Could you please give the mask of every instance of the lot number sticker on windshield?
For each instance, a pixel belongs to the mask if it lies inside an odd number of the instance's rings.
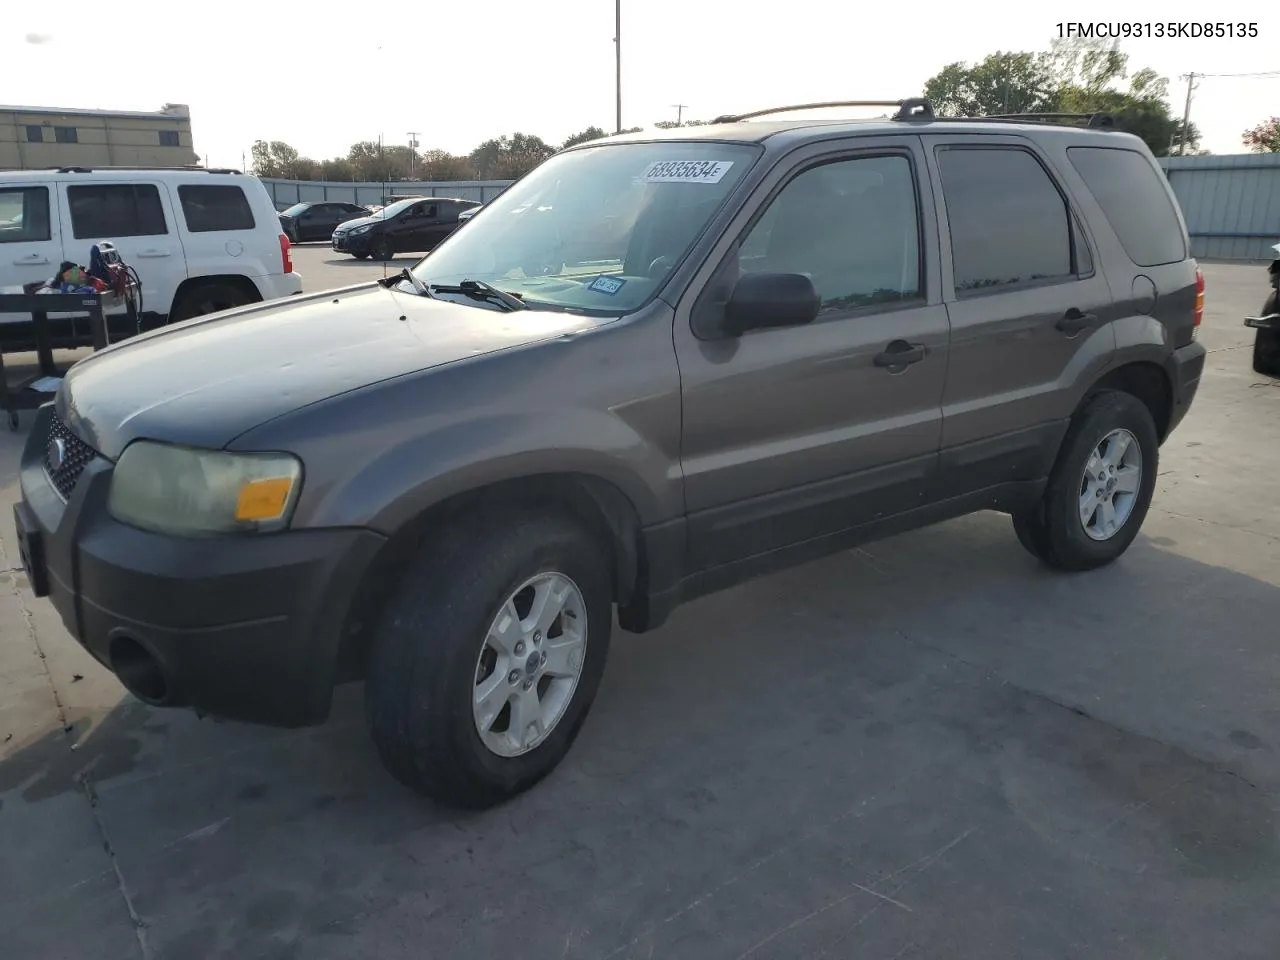
[[[588,285],[588,289],[592,290],[599,293],[611,296],[615,295],[621,290],[625,283],[625,279],[606,275],[600,275]]]
[[[661,161],[651,164],[642,176],[643,182],[652,183],[691,182],[713,184],[718,183],[733,165],[733,161],[719,161],[698,160],[694,161]]]

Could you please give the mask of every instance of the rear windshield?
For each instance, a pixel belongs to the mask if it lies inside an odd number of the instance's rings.
[[[1133,150],[1110,147],[1072,147],[1067,150],[1069,159],[1100,206],[1130,259],[1137,266],[1147,267],[1183,261],[1187,256],[1186,236],[1163,176],[1143,154]]]
[[[310,207],[310,203],[299,203],[291,206],[282,211],[280,215],[295,217],[302,213]]]

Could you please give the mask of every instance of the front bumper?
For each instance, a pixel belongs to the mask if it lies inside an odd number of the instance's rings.
[[[328,715],[342,634],[358,585],[385,538],[364,529],[326,529],[247,537],[179,538],[143,531],[114,521],[105,507],[113,464],[98,456],[88,462],[65,502],[50,481],[43,464],[54,413],[51,404],[40,409],[21,458],[21,499],[14,508],[21,554],[34,592],[47,594],[71,634],[100,662],[119,675],[121,650],[144,650],[163,673],[165,694],[157,705],[192,706],[211,715],[276,726],[303,726],[322,722]]]
[[[1173,352],[1165,362],[1165,367],[1171,386],[1171,408],[1169,421],[1165,434],[1167,438],[1185,417],[1194,399],[1203,373],[1207,352],[1203,344],[1196,340]]]
[[[373,233],[357,234],[349,234],[334,234],[331,239],[331,246],[334,251],[355,254],[367,254],[373,251],[375,237]]]

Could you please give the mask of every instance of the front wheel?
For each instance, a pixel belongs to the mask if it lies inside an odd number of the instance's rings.
[[[555,768],[570,749],[594,699],[604,669],[613,621],[608,557],[592,536],[569,518],[513,511],[496,512],[440,531],[407,568],[402,583],[386,607],[372,651],[365,694],[369,729],[385,766],[401,782],[443,804],[474,809],[494,806],[530,788]]]
[[[1088,570],[1111,563],[1126,551],[1138,533],[1150,505],[1158,469],[1159,437],[1148,407],[1129,393],[1109,390],[1097,393],[1077,411],[1067,432],[1041,501],[1034,508],[1013,516],[1015,531],[1024,548],[1051,567],[1072,571]]]
[[[374,258],[380,261],[388,262],[394,259],[395,253],[394,248],[388,240],[379,241],[373,252]]]

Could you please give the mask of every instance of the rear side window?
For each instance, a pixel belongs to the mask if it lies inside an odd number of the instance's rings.
[[[163,208],[157,187],[151,184],[126,184],[122,185],[90,185],[68,186],[67,191],[73,234],[76,239],[108,239],[133,236],[163,235],[168,233]]]
[[[958,296],[974,295],[998,288],[1073,277],[1072,232],[1065,200],[1043,166],[1030,152],[1019,148],[983,147],[947,147],[939,149],[937,156],[950,231],[955,289]]]
[[[48,188],[40,187],[0,188],[0,243],[35,242],[51,240],[50,206]]]
[[[190,232],[204,232],[252,230],[256,227],[251,207],[242,189],[234,185],[179,185],[178,192],[187,228]]]
[[[1100,206],[1126,253],[1135,265],[1146,267],[1182,261],[1187,257],[1185,233],[1161,176],[1141,153],[1132,150],[1103,147],[1072,147],[1067,150],[1069,159]]]

